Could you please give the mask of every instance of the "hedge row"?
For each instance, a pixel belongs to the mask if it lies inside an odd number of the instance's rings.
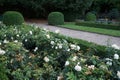
[[[98,28],[111,29],[116,30],[120,30],[120,25],[107,24],[96,23],[94,22],[81,21],[76,21],[76,23],[74,24],[81,26],[85,26]]]

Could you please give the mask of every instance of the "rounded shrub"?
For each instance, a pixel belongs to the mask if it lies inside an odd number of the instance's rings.
[[[90,12],[88,12],[85,17],[85,20],[88,21],[96,21],[96,15]]]
[[[3,16],[3,23],[6,25],[20,25],[24,22],[24,18],[21,13],[14,11],[8,11],[4,13]]]
[[[53,25],[60,25],[64,24],[64,15],[60,12],[51,12],[48,16],[48,24]]]

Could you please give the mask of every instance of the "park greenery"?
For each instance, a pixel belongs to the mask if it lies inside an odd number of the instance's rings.
[[[118,22],[120,18],[120,0],[0,0],[0,57],[0,80],[120,80],[120,47],[115,44],[111,45],[103,46],[99,45],[93,43],[78,39],[71,38],[60,34],[58,29],[54,31],[56,32],[51,32],[45,28],[41,28],[38,26],[33,25],[29,25],[24,22],[24,18],[48,18],[48,24],[72,29],[92,32],[114,36],[120,36],[120,23]],[[64,22],[66,21],[75,21],[73,22]],[[99,18],[103,18],[102,20]]]
[[[0,66],[0,71],[1,69],[0,75],[0,79],[5,80],[41,80],[39,79],[46,80],[54,80],[58,79],[58,80],[62,79],[69,80],[80,80],[78,79],[88,80],[92,79],[97,80],[117,79],[119,80],[120,78],[120,57],[119,59],[120,54],[119,47],[116,45],[110,45],[107,47],[95,45],[91,43],[80,40],[74,39],[60,35],[58,30],[55,31],[56,33],[51,32],[48,30],[44,28],[38,28],[38,26],[32,26],[24,24],[20,25],[6,26],[4,24],[0,24],[0,62],[2,63]]]
[[[74,21],[74,20],[79,18],[83,18],[87,12],[91,12],[97,15],[97,17],[104,18],[111,18],[109,19],[114,18],[119,18],[120,8],[120,0],[0,0],[0,14],[2,14],[6,11],[12,10],[14,11],[18,11],[22,13],[25,17],[30,18],[47,18],[48,14],[51,12],[58,11],[63,13],[65,17],[65,21]]]

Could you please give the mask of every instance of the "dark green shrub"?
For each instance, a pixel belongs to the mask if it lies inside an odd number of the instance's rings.
[[[80,14],[76,12],[64,12],[64,15],[65,21],[70,22],[72,22],[79,18],[80,18]]]
[[[88,27],[86,26],[91,27],[100,28],[107,29],[120,30],[120,25],[107,24],[95,23],[96,22],[83,21],[76,21],[76,25],[83,26]]]
[[[85,20],[88,21],[96,21],[96,15],[90,12],[88,12],[85,17]]]
[[[60,25],[64,24],[64,15],[60,12],[51,12],[48,16],[48,24],[53,25]]]
[[[2,21],[2,17],[3,18],[1,14],[0,16],[0,21]]]
[[[1,62],[0,65],[0,80],[9,80],[5,72],[6,68],[5,70],[5,64],[4,66]]]
[[[24,47],[28,50],[33,51],[31,50],[35,49],[36,45],[36,42],[34,38],[30,36],[28,36],[24,38],[22,42]]]
[[[21,13],[14,11],[8,11],[4,13],[3,16],[3,23],[6,25],[21,25],[24,21],[24,19]]]
[[[110,11],[108,15],[109,18],[112,19],[119,19],[120,15],[119,11],[117,10],[119,9],[114,9],[110,10]]]

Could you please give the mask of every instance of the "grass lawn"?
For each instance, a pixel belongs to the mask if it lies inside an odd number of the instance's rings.
[[[73,23],[71,22],[68,23],[63,24],[65,25],[58,25],[61,27],[72,29],[77,30],[84,31],[97,33],[102,34],[113,36],[120,37],[120,30],[112,30],[108,29],[96,28],[84,26],[81,26],[75,25],[74,21]]]

